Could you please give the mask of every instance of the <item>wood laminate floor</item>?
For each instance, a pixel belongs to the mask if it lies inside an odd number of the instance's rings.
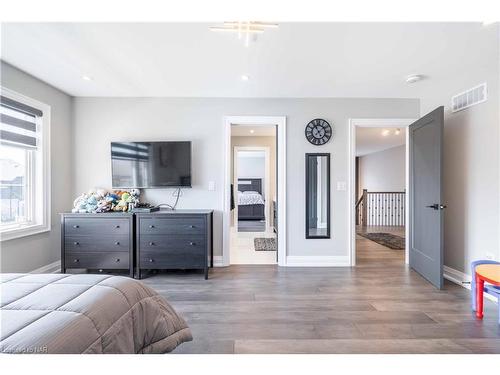
[[[497,323],[497,311],[494,303],[485,300],[485,319],[478,322],[470,310],[469,291],[446,281],[444,290],[439,291],[404,265],[404,251],[391,250],[359,236],[357,242],[358,265],[354,268],[280,268],[274,265],[236,266],[213,269],[207,282],[199,273],[171,273],[155,275],[144,279],[146,283],[158,290],[186,320],[192,329],[194,341],[180,346],[174,353],[500,353],[500,329]]]

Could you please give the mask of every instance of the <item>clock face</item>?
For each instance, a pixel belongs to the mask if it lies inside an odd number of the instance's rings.
[[[320,119],[314,119],[308,123],[305,129],[305,134],[306,138],[311,144],[319,146],[327,143],[331,138],[333,134],[332,129],[330,125],[326,120]]]

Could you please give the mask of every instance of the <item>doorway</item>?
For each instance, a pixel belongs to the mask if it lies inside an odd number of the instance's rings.
[[[275,227],[273,211],[277,207],[276,200],[276,125],[262,126],[256,129],[252,126],[238,125],[232,124],[231,129],[232,165],[233,178],[232,189],[233,193],[231,230],[230,241],[230,264],[277,264],[277,231]]]
[[[229,116],[224,118],[225,130],[225,150],[224,155],[225,175],[223,225],[223,265],[238,264],[271,264],[286,265],[286,147],[286,121],[285,117],[275,116]],[[264,164],[264,173],[254,170],[250,172],[248,168]],[[260,137],[267,140],[266,144],[256,142]]]
[[[350,232],[351,244],[351,250],[350,254],[352,266],[360,264],[364,265],[390,261],[403,264],[408,263],[409,258],[408,233],[408,200],[409,168],[408,136],[407,127],[415,121],[411,119],[350,119],[350,208],[351,228]]]

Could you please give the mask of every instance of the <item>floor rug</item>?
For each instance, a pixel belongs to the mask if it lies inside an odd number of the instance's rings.
[[[274,238],[255,238],[254,241],[254,245],[255,251],[275,251],[277,250],[276,239]]]
[[[395,250],[405,250],[405,239],[402,237],[388,233],[357,233],[361,236],[366,238],[379,244]]]

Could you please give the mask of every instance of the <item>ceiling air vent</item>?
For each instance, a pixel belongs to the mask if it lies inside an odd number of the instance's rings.
[[[452,112],[457,112],[472,106],[487,101],[487,84],[483,83],[466,91],[456,95],[452,97],[451,106],[452,104]]]

